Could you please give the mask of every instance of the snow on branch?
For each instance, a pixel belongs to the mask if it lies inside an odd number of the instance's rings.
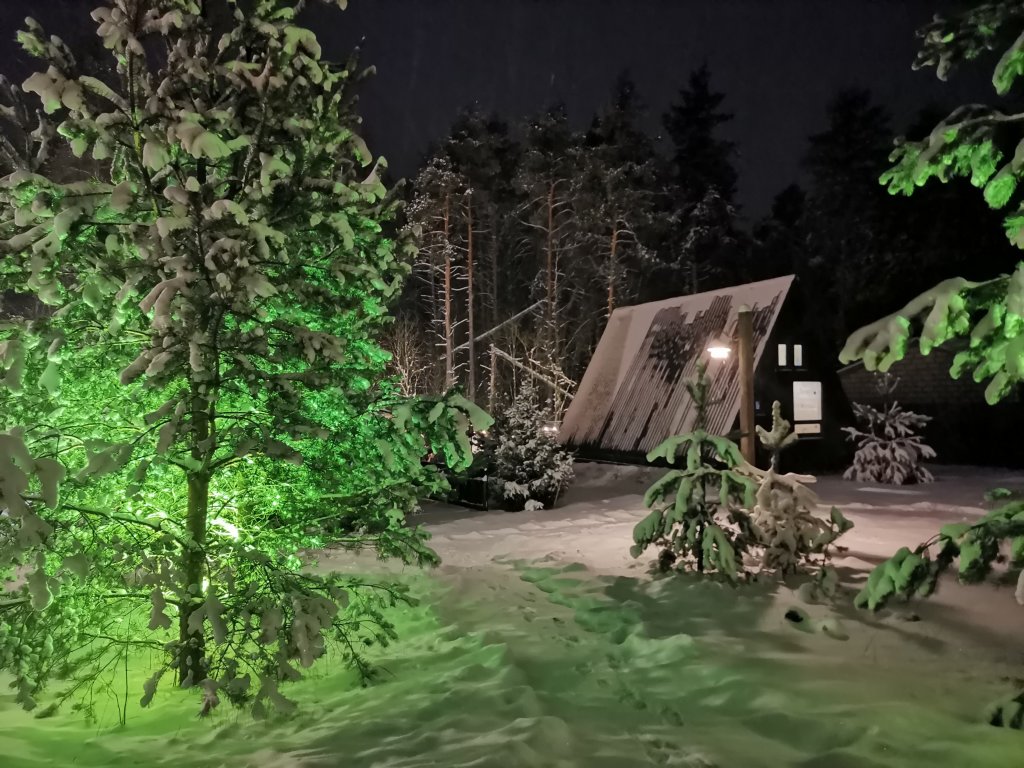
[[[990,380],[985,393],[988,403],[996,403],[1024,380],[1024,262],[1010,275],[1003,275],[989,281],[972,282],[962,278],[951,278],[916,297],[900,310],[850,334],[839,360],[845,364],[862,361],[868,370],[886,372],[906,354],[911,338],[918,334],[921,354],[927,355],[935,348],[955,338],[966,338],[969,345],[955,356],[950,373],[957,379],[970,367],[975,382]]]

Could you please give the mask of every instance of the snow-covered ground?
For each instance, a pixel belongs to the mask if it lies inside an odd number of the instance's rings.
[[[304,768],[461,768],[627,768],[634,766],[865,768],[917,766],[976,768],[1024,765],[1024,735],[980,724],[986,703],[1012,690],[1024,673],[1024,611],[1014,603],[1012,588],[944,586],[934,600],[875,617],[853,611],[846,601],[834,606],[803,604],[791,590],[770,583],[739,588],[683,577],[652,579],[647,562],[629,557],[632,526],[643,513],[640,495],[658,471],[592,464],[578,468],[579,480],[558,510],[526,513],[477,513],[435,506],[421,515],[445,564],[430,576],[405,572],[425,602],[399,616],[400,642],[382,653],[386,680],[369,690],[352,689],[350,677],[327,666],[293,691],[302,706],[296,718],[268,725],[226,711],[200,723],[191,714],[194,703],[179,696],[153,712],[134,715],[126,731],[88,730],[71,716],[44,723],[17,713],[0,698],[0,765],[11,768],[49,765]],[[983,489],[1000,485],[1024,486],[1024,477],[953,470],[918,495],[895,494],[825,479],[819,489],[825,502],[840,502],[857,527],[843,540],[851,549],[838,563],[848,587],[855,587],[871,565],[900,546],[926,540],[942,523],[980,515]],[[378,566],[337,556],[331,565],[358,571]],[[797,625],[784,617],[794,607],[808,616]]]

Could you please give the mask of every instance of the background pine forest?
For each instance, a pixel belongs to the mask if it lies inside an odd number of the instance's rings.
[[[965,180],[930,186],[911,197],[892,197],[877,179],[888,166],[894,134],[921,139],[946,111],[940,105],[923,110],[909,126],[897,126],[867,90],[840,90],[827,106],[827,129],[808,138],[801,180],[783,180],[768,216],[751,222],[735,202],[738,147],[722,135],[732,120],[727,95],[716,91],[711,71],[704,66],[691,74],[662,121],[664,135],[652,136],[641,130],[645,106],[626,73],[613,84],[606,105],[583,131],[573,128],[560,105],[517,124],[471,109],[458,116],[447,139],[437,145],[406,188],[405,222],[417,235],[421,249],[387,343],[395,357],[395,369],[409,393],[435,392],[455,383],[482,402],[506,398],[528,368],[548,381],[556,413],[583,373],[612,309],[795,272],[806,307],[806,332],[836,354],[849,331],[900,306],[907,296],[930,287],[934,274],[988,275],[1012,253],[996,216]]]

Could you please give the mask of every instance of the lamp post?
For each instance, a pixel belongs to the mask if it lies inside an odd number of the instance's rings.
[[[738,312],[738,323],[740,394],[740,408],[741,452],[747,462],[753,465],[755,461],[755,420],[753,344],[753,316],[749,307],[742,305]]]
[[[753,341],[753,319],[751,309],[744,305],[738,309],[737,338],[740,393],[740,450],[745,460],[752,465],[755,461],[755,413],[754,390]],[[729,357],[731,350],[728,344],[720,339],[713,339],[706,350],[712,359],[725,360]]]

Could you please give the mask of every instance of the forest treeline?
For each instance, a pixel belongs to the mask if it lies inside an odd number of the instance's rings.
[[[613,308],[793,273],[806,308],[806,331],[835,352],[851,329],[892,310],[944,274],[987,275],[1007,258],[1011,249],[994,214],[964,179],[922,189],[911,198],[891,196],[879,182],[898,135],[921,139],[945,112],[938,106],[922,110],[909,125],[895,125],[892,115],[864,89],[842,89],[827,103],[825,129],[808,137],[800,179],[782,179],[769,213],[751,222],[736,203],[738,147],[727,138],[730,121],[758,119],[756,115],[734,115],[706,65],[693,72],[662,119],[663,136],[651,136],[638,90],[627,74],[617,78],[606,104],[582,131],[574,129],[561,105],[512,126],[499,116],[469,109],[456,118],[449,136],[437,144],[407,188],[406,222],[421,246],[388,345],[395,356],[395,367],[409,391],[437,391],[458,384],[482,403],[512,390],[526,368],[546,381],[558,407],[580,379]]]

